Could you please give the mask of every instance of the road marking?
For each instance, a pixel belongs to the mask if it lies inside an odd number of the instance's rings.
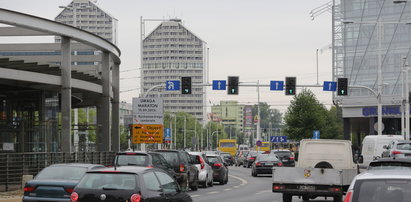
[[[236,176],[230,175],[228,176],[231,177],[241,181],[241,184],[239,185],[245,185],[249,183],[244,179]]]
[[[240,186],[235,186],[232,188],[240,188]]]
[[[218,191],[214,191],[212,192],[208,192],[208,194],[215,194],[220,192]]]
[[[193,198],[201,196],[202,195],[192,195],[191,197]]]
[[[273,191],[269,190],[262,190],[264,191],[260,191],[255,194],[258,194],[270,193]]]
[[[228,191],[233,190],[229,188],[228,188],[223,190]]]

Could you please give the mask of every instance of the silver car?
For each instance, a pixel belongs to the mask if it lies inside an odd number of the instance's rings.
[[[409,140],[394,140],[388,145],[384,146],[385,150],[382,155],[384,157],[391,157],[400,158],[407,157],[411,157],[411,141]]]
[[[189,152],[189,153],[193,160],[194,164],[197,168],[199,170],[199,174],[198,175],[199,183],[205,188],[207,188],[209,186],[213,186],[214,181],[213,180],[213,170],[209,164],[205,154],[201,152]]]
[[[411,196],[411,170],[393,170],[388,169],[384,170],[369,170],[362,173],[356,176],[353,180],[348,189],[344,202],[401,202],[409,201]]]

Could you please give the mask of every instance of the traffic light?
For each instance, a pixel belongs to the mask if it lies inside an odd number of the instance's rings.
[[[338,92],[337,93],[338,95],[347,96],[348,94],[348,79],[346,78],[338,78],[337,88]]]
[[[286,89],[285,94],[288,95],[295,95],[296,93],[296,77],[286,77]]]
[[[192,88],[191,77],[181,77],[181,84],[182,82],[181,86],[182,86],[181,90],[182,94],[191,94],[192,92]]]
[[[238,89],[239,81],[239,77],[237,76],[229,76],[228,79],[228,88],[227,90],[228,94],[238,95],[239,87]]]

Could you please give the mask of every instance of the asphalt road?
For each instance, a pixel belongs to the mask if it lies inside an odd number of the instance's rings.
[[[213,187],[204,188],[200,188],[196,191],[190,191],[189,193],[193,199],[194,202],[218,202],[216,201],[230,202],[282,202],[282,195],[278,193],[272,193],[271,188],[271,175],[263,175],[256,177],[251,177],[251,169],[247,168],[230,166],[229,169],[229,180],[228,184],[224,185],[220,185],[216,182]],[[310,201],[321,202],[327,202],[332,201],[332,198],[328,198],[326,201],[324,198],[318,198]],[[295,196],[293,199],[293,202],[302,202],[302,200]]]

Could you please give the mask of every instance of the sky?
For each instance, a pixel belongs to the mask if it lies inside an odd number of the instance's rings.
[[[210,80],[225,80],[229,76],[239,76],[241,82],[260,82],[260,84],[269,84],[270,80],[285,80],[286,76],[297,76],[297,85],[312,85],[317,83],[317,70],[316,50],[320,49],[318,56],[318,67],[319,83],[332,80],[331,52],[329,48],[331,43],[331,12],[326,12],[312,20],[310,15],[310,11],[330,1],[328,0],[304,0],[288,1],[266,0],[123,0],[98,0],[96,5],[119,20],[119,47],[122,53],[121,58],[120,100],[131,103],[133,97],[139,97],[139,90],[129,91],[127,90],[139,88],[140,80],[140,16],[144,19],[160,19],[179,18],[183,20],[183,24],[196,35],[207,43],[210,56]],[[70,4],[71,0],[0,0],[0,7],[53,20],[61,10],[58,6]],[[256,87],[240,87],[238,95],[227,95],[226,91],[213,91],[208,86],[207,91],[207,109],[211,112],[211,105],[218,104],[222,100],[237,100],[242,104],[256,104],[259,98]],[[269,91],[269,87],[260,87],[260,102],[266,102],[282,112],[286,110],[293,96],[285,96],[284,92]],[[316,95],[320,102],[330,107],[332,103],[331,93],[323,91],[319,88],[310,88]],[[146,24],[146,35],[150,32],[160,23],[149,20]],[[42,40],[55,41],[51,38]],[[297,87],[297,93],[302,90]]]

